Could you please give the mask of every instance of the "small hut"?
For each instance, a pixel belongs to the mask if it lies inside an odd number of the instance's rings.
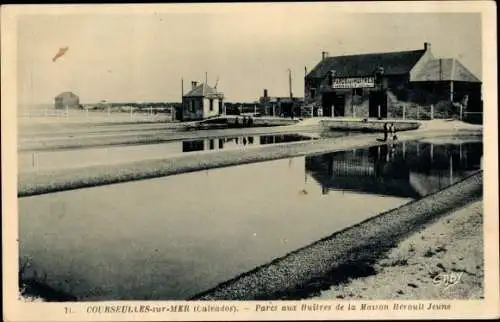
[[[64,92],[55,97],[55,109],[76,108],[80,108],[79,97],[75,94],[72,92]]]
[[[182,120],[187,121],[199,120],[219,115],[224,113],[223,108],[224,94],[216,89],[204,83],[198,84],[195,80],[192,83],[192,88],[188,93],[183,95],[182,102]]]

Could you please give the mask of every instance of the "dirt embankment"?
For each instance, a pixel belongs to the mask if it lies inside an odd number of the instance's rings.
[[[295,251],[224,283],[193,298],[197,300],[255,300],[300,299],[318,295],[321,290],[327,290],[334,285],[341,285],[352,280],[377,274],[377,266],[383,258],[390,257],[391,251],[416,231],[458,209],[482,198],[483,173],[480,171],[470,177],[434,194],[371,218],[356,225],[336,233],[315,243]],[[432,274],[448,271],[453,272],[453,261],[458,262],[460,258],[450,259],[432,267]],[[396,278],[405,279],[405,275],[400,273],[399,278],[387,274],[385,282],[394,287],[402,287]],[[454,264],[457,273],[465,269],[468,273],[476,274],[469,268]],[[443,253],[443,248],[437,248],[439,241],[434,249],[429,249],[429,254]],[[383,299],[383,295],[374,294],[374,298]],[[467,241],[463,241],[462,247],[467,247]]]

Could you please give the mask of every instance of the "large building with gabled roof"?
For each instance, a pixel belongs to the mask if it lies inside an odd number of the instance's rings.
[[[192,82],[192,87],[189,92],[183,95],[182,102],[182,108],[181,119],[184,121],[200,120],[223,114],[224,102],[224,97],[223,93],[214,88],[204,83],[199,84],[196,82]]]
[[[391,117],[392,111],[407,102],[428,106],[447,102],[451,105],[458,102],[468,109],[477,111],[482,110],[481,81],[466,68],[461,62],[454,58],[443,59],[434,57],[429,43],[425,43],[423,49],[394,52],[361,54],[330,57],[323,51],[322,59],[305,77],[305,103],[315,105],[315,116],[320,109],[323,116],[349,116],[382,118]]]

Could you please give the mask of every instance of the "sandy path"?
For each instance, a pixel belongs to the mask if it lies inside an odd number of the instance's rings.
[[[384,258],[374,265],[376,274],[368,277],[353,279],[324,291],[313,299],[410,299],[414,300],[421,299],[429,300],[434,299],[479,299],[483,298],[484,267],[483,262],[483,206],[482,201],[477,201],[453,212],[438,221],[415,233],[403,241]],[[454,284],[451,279],[456,280]]]

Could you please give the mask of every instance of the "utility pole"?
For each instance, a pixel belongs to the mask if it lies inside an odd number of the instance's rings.
[[[293,97],[292,88],[292,80],[291,69],[288,69],[289,75],[289,91],[290,99],[294,98]]]
[[[177,118],[179,114],[179,120],[183,121],[183,108],[184,110],[183,101],[184,90],[183,83],[183,78],[181,78],[181,96],[180,111],[177,112],[177,109],[174,107],[171,108],[172,119],[174,120],[178,119]]]

